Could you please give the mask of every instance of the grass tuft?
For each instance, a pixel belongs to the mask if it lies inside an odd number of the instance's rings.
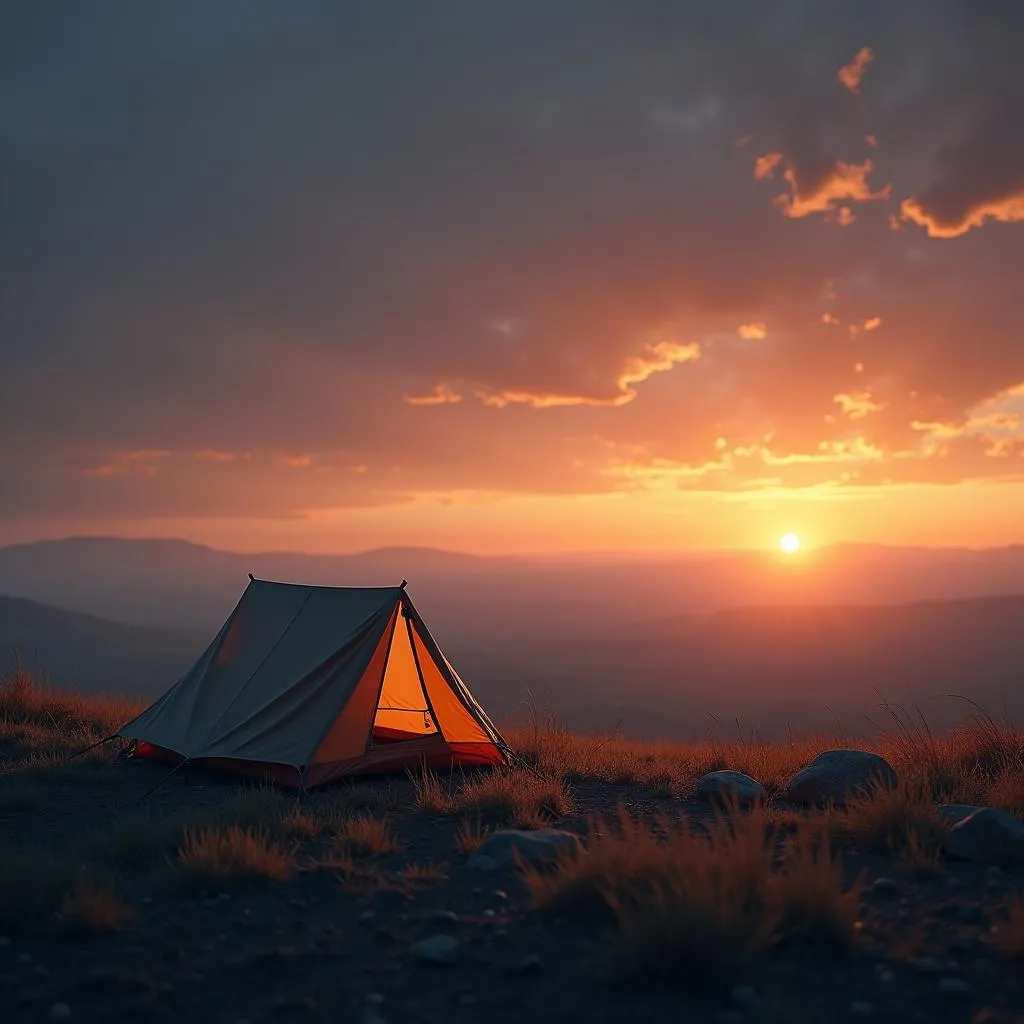
[[[341,823],[335,837],[335,845],[340,852],[356,857],[379,856],[397,851],[399,847],[393,835],[390,824],[387,820],[361,815],[347,819]]]
[[[58,912],[58,918],[64,930],[75,935],[103,935],[121,931],[134,917],[133,911],[122,899],[111,883],[83,877],[65,897]]]
[[[843,889],[842,870],[822,829],[797,830],[784,841],[762,807],[744,815],[731,807],[717,813],[704,831],[694,830],[686,820],[672,820],[663,816],[650,823],[633,820],[623,807],[614,823],[592,822],[586,851],[560,856],[553,870],[522,865],[523,878],[538,908],[561,915],[602,919],[617,925],[616,961],[628,973],[719,989],[733,981],[757,954],[788,940],[826,941],[830,948],[843,948],[852,942],[859,888]]]
[[[274,839],[263,829],[246,829],[233,825],[223,829],[207,828],[197,830],[186,827],[176,861],[171,864],[172,878],[179,888],[190,892],[207,891],[213,888],[242,888],[273,881],[286,881],[295,869],[295,850]]]
[[[472,820],[464,817],[460,822],[456,834],[455,844],[458,851],[468,856],[476,852],[490,833],[490,831],[484,827],[479,819]]]

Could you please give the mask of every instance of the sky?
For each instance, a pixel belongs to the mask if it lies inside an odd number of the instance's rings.
[[[812,545],[846,541],[984,546],[1024,541],[1024,346],[1020,268],[1024,251],[1024,6],[1011,1],[595,0],[298,2],[181,0],[162,5],[11,0],[0,15],[0,544],[80,533],[182,537],[223,547],[342,551],[398,543],[485,551],[763,547],[792,529]]]

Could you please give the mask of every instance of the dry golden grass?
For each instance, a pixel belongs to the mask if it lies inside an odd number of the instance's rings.
[[[335,846],[340,853],[355,857],[379,856],[397,851],[399,847],[387,820],[364,815],[360,815],[341,821],[335,836]]]
[[[615,961],[628,972],[706,987],[728,984],[761,951],[798,937],[834,949],[852,943],[859,888],[844,889],[841,866],[821,829],[794,833],[783,841],[761,807],[744,814],[732,807],[717,814],[704,831],[692,829],[689,822],[662,817],[652,824],[636,821],[622,808],[615,823],[592,822],[586,851],[560,856],[553,870],[522,866],[523,877],[538,908],[561,915],[587,916],[613,921],[619,930]]]
[[[0,680],[0,767],[7,769],[22,767],[46,767],[109,736],[142,710],[140,701],[114,695],[83,695],[50,688],[43,680],[16,667]],[[91,753],[89,759],[93,763],[112,760],[117,746],[112,743]]]
[[[543,777],[518,768],[503,768],[488,772],[480,772],[464,778],[450,790],[436,773],[422,772],[409,774],[415,789],[415,807],[422,812],[441,815],[468,814],[489,825],[525,828],[540,828],[556,819],[572,813],[573,802],[564,782],[558,777]]]
[[[843,807],[830,809],[827,813],[830,829],[837,840],[855,845],[867,851],[890,854],[903,861],[907,868],[917,874],[929,874],[938,870],[943,839],[949,827],[939,814],[932,796],[922,781],[902,781],[894,787],[875,786],[848,799]]]
[[[124,901],[110,882],[86,877],[81,877],[75,886],[65,897],[58,912],[58,919],[64,930],[76,935],[101,935],[121,931],[134,918],[134,912]]]
[[[993,937],[993,946],[1004,955],[1019,960],[1024,960],[1024,898],[1017,894],[1008,904],[1006,908],[1006,919],[995,926]]]
[[[477,851],[491,830],[485,829],[479,819],[472,820],[464,817],[460,822],[456,834],[455,846],[458,851],[466,855],[470,855]]]
[[[243,829],[233,825],[224,829],[206,828],[197,830],[189,828],[185,830],[177,858],[170,866],[173,881],[185,891],[203,891],[211,889],[238,888],[266,882],[288,880],[295,867],[295,850],[272,838],[265,829]]]
[[[0,921],[5,932],[31,932],[40,930],[52,922],[54,915],[67,893],[71,891],[78,877],[79,867],[75,859],[68,856],[59,856],[45,849],[27,849],[2,846],[0,850]]]

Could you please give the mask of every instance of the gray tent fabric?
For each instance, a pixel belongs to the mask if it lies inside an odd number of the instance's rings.
[[[391,691],[415,688],[424,707],[437,708],[424,731],[455,750],[461,745],[505,747],[498,732],[447,661],[402,588],[336,588],[277,583],[253,579],[215,639],[189,672],[118,734],[173,753],[186,760],[221,759],[289,766],[303,776],[333,729],[332,747],[354,760],[367,753],[372,743],[374,718],[387,672]],[[491,753],[475,749],[472,756],[493,760]],[[400,643],[407,653],[406,662],[399,665]],[[430,663],[423,665],[414,652],[421,650]]]

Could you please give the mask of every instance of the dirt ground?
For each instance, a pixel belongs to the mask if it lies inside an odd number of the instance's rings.
[[[302,870],[289,880],[248,890],[184,897],[148,874],[123,872],[118,885],[138,914],[122,933],[76,938],[58,930],[23,936],[0,920],[0,1019],[13,1022],[54,1020],[204,1022],[328,1021],[365,1023],[567,1021],[808,1022],[860,1020],[970,1024],[1024,1021],[1024,976],[1018,966],[991,948],[991,927],[1024,876],[953,864],[935,878],[916,881],[882,858],[845,853],[846,874],[893,879],[864,894],[855,951],[835,958],[804,948],[782,948],[760,958],[742,984],[705,995],[685,972],[666,984],[644,985],[618,977],[613,937],[591,923],[540,916],[515,871],[473,871],[456,847],[457,820],[420,813],[412,807],[412,786],[404,780],[394,784],[408,790],[408,807],[388,815],[402,851],[374,859],[381,885],[353,885],[329,870]],[[139,808],[139,799],[164,773],[158,766],[136,762],[109,766],[110,779],[49,784],[44,809],[0,813],[0,829],[8,843],[60,847]],[[682,802],[654,798],[648,789],[585,782],[574,789],[576,812],[557,826],[583,831],[589,813],[612,813],[620,801],[641,815],[682,808]],[[151,813],[162,814],[213,806],[236,786],[229,780],[192,770],[175,775],[145,801]],[[459,943],[452,963],[424,963],[411,949],[419,939],[449,934]],[[445,876],[410,884],[403,873],[409,864],[443,866]]]

